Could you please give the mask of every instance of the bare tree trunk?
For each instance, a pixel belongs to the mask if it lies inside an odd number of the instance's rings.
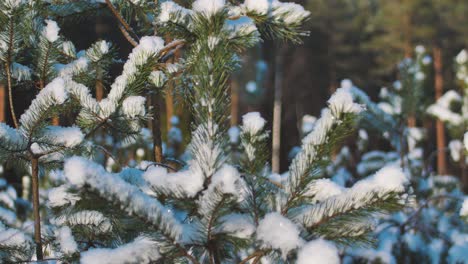
[[[37,260],[42,260],[43,258],[41,232],[40,206],[39,201],[39,166],[37,157],[31,157],[32,175],[32,196],[33,204],[34,226],[34,239],[36,246],[36,250]]]
[[[414,114],[410,114],[408,117],[407,123],[408,127],[416,127],[417,124],[415,115]]]
[[[461,181],[463,186],[463,190],[464,190],[466,194],[468,191],[468,169],[466,165],[466,158],[465,151],[464,148],[461,152],[460,161],[461,177]]]
[[[412,40],[413,36],[412,23],[411,18],[412,20],[412,15],[410,11],[406,0],[404,0],[401,4],[405,10],[403,10],[403,18],[402,16],[403,22],[403,27],[404,47],[404,54],[405,58],[411,58],[413,55],[413,47]]]
[[[61,125],[60,124],[60,120],[59,116],[54,116],[52,119],[52,125],[57,126]]]
[[[161,109],[159,99],[159,93],[155,92],[152,97],[153,112],[152,129],[153,140],[154,148],[153,146],[154,161],[158,163],[162,163],[163,159],[162,148],[161,123]]]
[[[102,81],[99,77],[96,81],[95,90],[96,88],[96,99],[97,101],[101,101],[103,99],[104,95],[104,86]]]
[[[233,79],[231,79],[231,105],[231,126],[235,126],[238,125],[239,119],[239,87],[237,81]]]
[[[1,82],[0,85],[0,122],[6,122],[6,118],[5,111],[6,102],[5,97],[6,99],[5,92],[5,87]]]
[[[329,95],[335,94],[334,93],[338,87],[337,78],[337,71],[335,55],[334,46],[334,34],[330,33],[328,37],[328,46],[327,55],[329,66],[328,68],[329,72],[329,85],[328,89],[329,91]],[[332,22],[328,22],[329,27],[332,28]],[[333,32],[333,28],[329,31]]]
[[[172,126],[171,121],[171,119],[174,115],[174,106],[173,89],[173,85],[171,84],[169,84],[165,94],[166,113],[166,117],[167,131],[169,131]]]
[[[443,122],[437,119],[436,124],[437,160],[437,170],[439,175],[445,175],[447,172],[446,155],[444,149],[446,148],[445,131]],[[444,87],[443,78],[443,71],[442,52],[440,47],[435,46],[433,50],[434,63],[435,77],[435,100],[439,99],[443,94],[443,85]]]
[[[284,61],[283,48],[279,43],[276,49],[275,73],[274,94],[273,124],[272,141],[272,170],[275,174],[280,172],[280,159],[281,129],[282,100],[283,71],[283,65]]]

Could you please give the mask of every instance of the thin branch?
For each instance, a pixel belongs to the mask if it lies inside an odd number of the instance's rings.
[[[415,212],[407,218],[407,220],[400,225],[401,228],[405,228],[410,222],[421,214],[422,210],[428,206],[430,202],[435,201],[446,199],[459,200],[461,200],[461,198],[455,196],[449,195],[436,195],[438,196],[431,197],[426,200],[419,208],[417,208]]]
[[[125,38],[132,44],[132,46],[136,47],[138,44],[130,35],[121,24],[118,25],[119,29],[122,33]]]
[[[170,166],[166,164],[157,162],[153,162],[145,168],[144,171],[147,171],[150,167],[155,166],[160,166],[168,169],[174,171],[172,172],[176,172],[177,170]]]
[[[38,158],[33,156],[31,159],[32,175],[32,182],[33,204],[34,226],[34,240],[36,244],[36,255],[38,260],[43,260],[43,258],[41,232],[40,207],[39,209],[40,204],[39,197],[39,164]]]
[[[108,150],[104,147],[100,145],[94,145],[104,153],[114,160],[118,165],[121,169],[123,167],[122,164],[120,164],[119,160]]]
[[[8,49],[7,58],[5,62],[5,69],[7,77],[7,81],[8,91],[10,110],[12,118],[15,128],[19,127],[17,119],[14,108],[13,98],[12,91],[12,85],[10,68],[12,57],[13,46],[14,30],[14,23],[12,19],[10,20],[9,35],[9,44]]]
[[[139,41],[139,39],[137,35],[132,29],[129,24],[125,21],[118,11],[111,2],[110,0],[105,0],[108,7],[112,13],[119,22],[120,23],[119,28],[123,34],[124,36],[133,46],[137,46],[137,41]],[[136,42],[135,40],[130,34],[131,32],[134,37],[136,37]]]
[[[47,65],[49,58],[50,54],[50,50],[52,46],[52,43],[50,42],[49,41],[45,55],[44,62],[44,64],[41,70],[40,78],[39,83],[40,81],[40,87],[38,87],[42,90],[45,86],[46,78],[47,72],[46,74],[47,69]]]
[[[48,259],[36,260],[28,260],[12,262],[13,263],[40,263],[45,262],[47,263],[49,261],[58,261],[62,259],[56,258],[46,258]]]
[[[257,251],[255,251],[255,252],[248,256],[240,262],[238,263],[241,264],[246,264],[249,260],[254,259],[256,259],[253,261],[258,261],[256,260],[260,258],[267,252],[259,250]]]

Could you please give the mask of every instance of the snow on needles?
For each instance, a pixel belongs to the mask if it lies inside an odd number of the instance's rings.
[[[279,18],[283,20],[285,24],[291,24],[298,23],[306,18],[310,15],[310,12],[305,10],[301,5],[295,3],[289,2],[281,2],[277,0],[246,0],[242,6],[247,12],[253,12],[262,15],[268,15],[274,18]]]
[[[216,172],[213,176],[211,180],[210,188],[218,187],[223,193],[235,195],[239,193],[239,189],[238,186],[241,181],[240,175],[238,171],[233,167],[229,165],[223,165],[223,167]]]
[[[463,202],[462,207],[460,211],[460,215],[463,217],[468,217],[468,197],[465,197]]]
[[[313,196],[313,202],[320,201],[322,201],[330,197],[337,195],[342,194],[344,190],[345,189],[329,179],[319,179],[317,180],[312,182],[312,184],[307,193],[308,195]]]
[[[284,3],[277,0],[272,0],[272,16],[276,18],[278,17],[283,19],[282,20],[287,24],[291,24],[298,23],[303,20],[307,18],[310,14],[310,12],[305,10],[301,5],[295,3],[289,2],[284,2]]]
[[[0,123],[0,134],[1,144],[8,142],[12,145],[14,145],[19,148],[23,148],[26,144],[27,143],[25,137],[15,129],[11,127],[4,123]]]
[[[146,114],[145,107],[146,98],[142,96],[129,96],[123,101],[122,110],[125,115],[130,118],[134,118],[138,116],[143,116]]]
[[[52,43],[56,41],[59,37],[58,32],[59,34],[60,29],[55,21],[51,20],[45,20],[46,24],[47,24],[43,31],[43,34],[46,39],[50,42]]]
[[[451,104],[454,102],[458,102],[463,101],[461,97],[456,91],[450,90],[437,100],[436,103],[428,107],[427,112],[443,121],[455,126],[460,126],[463,122],[463,118],[460,114],[456,113],[451,110]]]
[[[301,222],[304,226],[309,227],[321,222],[325,218],[330,215],[341,214],[344,212],[349,212],[360,209],[381,199],[385,199],[387,195],[394,193],[397,195],[401,195],[405,193],[405,187],[409,181],[406,175],[399,167],[393,166],[387,166],[380,170],[374,175],[359,181],[355,185],[348,189],[344,189],[342,194],[329,197],[319,203],[302,208],[300,213],[294,217],[295,221]]]
[[[57,238],[62,252],[66,255],[70,255],[74,253],[78,250],[78,246],[72,234],[71,230],[68,226],[64,226],[64,227],[59,228],[56,233]]]
[[[255,135],[259,133],[264,128],[266,121],[261,116],[259,112],[252,112],[245,114],[242,118],[243,123],[242,124],[243,131],[248,133],[251,135]]]
[[[257,12],[255,13],[262,14],[267,14],[268,10],[269,12],[270,4],[270,0],[245,0],[244,5],[247,10]]]
[[[337,248],[331,243],[325,240],[321,239],[317,239],[312,241],[311,241],[306,244],[299,250],[297,260],[297,264],[311,264],[315,263],[320,264],[340,264],[340,259]]]
[[[65,88],[65,83],[64,79],[60,78],[56,78],[51,82],[43,89],[40,92],[32,102],[28,110],[21,116],[20,121],[23,130],[29,131],[30,130],[36,128],[36,124],[39,120],[41,116],[36,113],[41,113],[45,111],[49,108],[55,105],[59,105],[64,103],[68,98],[68,94]]]
[[[173,18],[173,22],[177,22],[181,23],[184,18],[192,13],[193,11],[189,9],[187,9],[179,5],[172,1],[168,1],[161,3],[161,11],[158,17],[159,22],[164,23],[171,21]]]
[[[52,189],[48,192],[48,205],[51,207],[58,207],[70,204],[70,205],[74,205],[76,202],[80,200],[80,198],[78,195],[67,192],[67,185],[63,185]]]
[[[364,110],[362,105],[355,103],[354,103],[352,94],[349,88],[339,88],[332,96],[329,100],[328,102],[330,109],[335,117],[339,116],[339,114],[344,113],[353,113],[357,114]]]
[[[100,102],[101,111],[100,116],[104,118],[110,116],[115,110],[117,104],[121,100],[125,93],[124,93],[128,86],[128,84],[135,81],[135,77],[138,73],[138,67],[144,65],[150,58],[158,53],[164,46],[164,41],[162,38],[155,36],[145,36],[140,39],[139,45],[133,49],[127,61],[124,66],[122,75],[118,76],[115,81],[111,86],[111,90],[108,95],[108,97]]]
[[[204,178],[201,172],[195,169],[194,165],[187,170],[181,171],[174,173],[168,173],[167,168],[157,167],[151,167],[143,174],[143,178],[157,191],[161,191],[165,193],[175,193],[180,195],[184,194],[188,197],[193,197],[203,188]]]
[[[256,234],[257,239],[263,242],[263,246],[266,248],[271,248],[280,250],[282,253],[282,257],[285,258],[288,253],[292,250],[298,248],[303,242],[299,235],[300,233],[298,227],[291,221],[287,218],[276,212],[266,215],[259,223]]]
[[[97,164],[80,157],[73,157],[66,160],[64,167],[64,175],[71,183],[80,187],[84,185],[90,186],[92,190],[98,192],[102,198],[110,201],[117,202],[126,206],[123,206],[129,214],[133,214],[146,219],[151,224],[163,232],[172,236],[172,239],[179,240],[182,230],[182,226],[175,218],[173,214],[169,211],[156,199],[147,195],[135,186],[126,182],[117,175],[106,172],[104,168]]]
[[[54,145],[64,146],[68,148],[72,148],[78,146],[84,139],[84,135],[79,128],[75,126],[69,127],[48,126],[45,130],[44,134],[46,138],[51,140]]]
[[[192,7],[193,11],[203,14],[208,17],[212,16],[218,13],[224,9],[225,4],[225,0],[197,0],[193,3]]]
[[[468,130],[466,133],[465,131],[464,138],[464,143],[465,151],[467,151],[468,153]]]
[[[52,97],[58,104],[63,104],[68,97],[67,90],[66,92],[65,85],[65,81],[61,78],[56,78],[46,86],[40,93],[37,98],[41,96],[41,95],[45,97],[48,96]]]
[[[91,249],[85,252],[81,253],[81,264],[106,264],[129,263],[151,263],[160,258],[161,257],[158,248],[157,243],[149,238],[142,236],[136,238],[133,242],[126,244],[114,249],[107,249],[103,248]]]
[[[236,237],[241,238],[247,239],[251,237],[251,236],[255,231],[255,226],[252,220],[249,215],[243,214],[230,214],[224,216],[220,218],[221,225],[217,233],[225,232],[223,233],[228,233]]]
[[[373,191],[386,192],[391,191],[398,192],[402,192],[405,190],[405,186],[408,182],[408,177],[399,167],[395,166],[387,166],[378,171],[376,174],[365,179],[358,181],[351,189],[355,192],[366,192]]]

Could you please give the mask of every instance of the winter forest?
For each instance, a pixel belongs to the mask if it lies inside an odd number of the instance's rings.
[[[468,4],[466,0],[298,0],[294,2],[263,0],[0,0],[0,263],[66,263],[99,264],[141,263],[240,264],[407,264],[468,264]]]

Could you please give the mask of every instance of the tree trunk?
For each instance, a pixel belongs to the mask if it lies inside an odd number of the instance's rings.
[[[173,89],[173,85],[171,84],[169,84],[165,94],[166,113],[166,117],[167,131],[169,131],[172,126],[171,121],[171,119],[174,115],[174,106]]]
[[[274,95],[273,123],[272,140],[272,172],[276,173],[280,173],[280,159],[281,129],[282,100],[283,69],[284,58],[283,52],[283,48],[281,44],[278,44],[276,49],[275,72]]]
[[[402,0],[404,1],[400,4],[403,6],[403,26],[404,50],[404,54],[405,58],[412,58],[413,54],[413,47],[412,40],[413,36],[412,27],[412,15],[410,9],[406,0]]]
[[[6,122],[5,108],[6,104],[5,87],[1,82],[0,85],[0,122]]]
[[[52,125],[57,126],[61,125],[60,124],[60,118],[58,116],[54,116],[52,119]]]
[[[159,99],[159,93],[155,91],[152,97],[153,111],[152,130],[153,140],[154,148],[153,146],[154,161],[158,163],[162,163],[163,159],[162,148],[161,123],[161,109]]]
[[[328,35],[328,44],[327,57],[329,65],[329,86],[328,88],[330,97],[332,95],[333,95],[338,87],[337,78],[337,69],[335,55],[334,47],[333,46],[335,42],[333,38],[334,38],[334,34],[332,33]],[[329,28],[332,28],[332,22],[328,22]],[[333,31],[333,29],[330,29],[330,32],[334,32]]]
[[[465,151],[466,150],[462,149],[460,159],[461,178],[462,184],[463,189],[465,193],[468,193],[468,169],[466,165],[466,158]]]
[[[97,101],[101,101],[103,99],[104,95],[104,86],[101,79],[98,79],[97,78],[95,87],[96,91],[96,99]]]
[[[408,117],[407,123],[408,127],[416,127],[417,124],[415,115],[414,114],[410,114]]]
[[[445,151],[446,146],[445,133],[444,125],[442,121],[438,120],[436,122],[436,128],[437,162],[437,171],[439,175],[445,175],[447,172],[446,156]],[[435,77],[435,100],[439,99],[443,94],[443,85],[444,87],[443,78],[443,71],[442,52],[441,47],[435,46],[433,50],[434,63]]]
[[[42,260],[43,258],[42,246],[41,235],[41,222],[40,215],[39,192],[39,169],[38,158],[32,156],[31,160],[32,172],[32,196],[33,204],[34,226],[34,239],[36,246],[36,250],[37,260]]]

